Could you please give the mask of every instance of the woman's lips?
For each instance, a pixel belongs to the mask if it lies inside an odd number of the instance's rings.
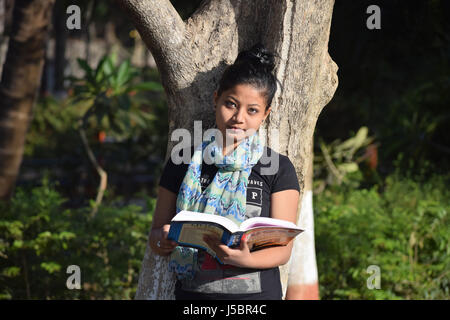
[[[246,130],[236,127],[232,126],[228,126],[227,129],[228,130],[232,132],[233,133],[240,133],[245,131]]]

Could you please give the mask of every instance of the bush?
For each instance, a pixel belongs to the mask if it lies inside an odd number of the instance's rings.
[[[450,248],[448,244],[450,240],[449,224],[450,192],[447,188],[449,177],[433,176],[426,181],[415,178],[401,178],[396,173],[385,180],[384,191],[376,186],[370,189],[354,190],[343,187],[335,187],[315,196],[316,251],[321,295],[321,299],[448,299],[449,293]],[[367,280],[372,274],[367,273],[367,268],[373,264],[380,268],[381,289],[368,289]]]
[[[154,199],[147,199],[149,212],[143,212],[141,207],[134,205],[119,207],[111,203],[101,205],[95,218],[89,218],[90,207],[76,209],[64,209],[64,199],[45,178],[42,185],[29,190],[17,188],[15,195],[10,203],[0,202],[0,210],[2,217],[0,221],[0,298],[5,299],[133,299],[136,290],[138,277],[151,223],[151,216],[154,206]],[[78,265],[81,271],[81,290],[67,289],[66,282],[71,275],[65,272],[70,265]]]

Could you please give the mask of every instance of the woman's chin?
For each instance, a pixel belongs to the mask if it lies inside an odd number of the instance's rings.
[[[236,132],[233,130],[228,130],[227,128],[226,134],[226,138],[234,141],[234,142],[243,140],[244,139],[247,137],[246,132],[246,131],[241,130],[237,132]]]

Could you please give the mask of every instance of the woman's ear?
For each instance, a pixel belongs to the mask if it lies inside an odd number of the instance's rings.
[[[265,120],[270,113],[271,111],[271,107],[270,107],[265,111],[264,120],[262,121],[266,121]]]

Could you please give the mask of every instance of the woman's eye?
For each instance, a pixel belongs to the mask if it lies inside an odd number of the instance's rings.
[[[249,111],[251,114],[254,114],[258,112],[258,110],[254,108],[250,108]]]
[[[229,107],[233,107],[236,106],[233,102],[229,101],[227,101],[226,100],[225,105]]]

